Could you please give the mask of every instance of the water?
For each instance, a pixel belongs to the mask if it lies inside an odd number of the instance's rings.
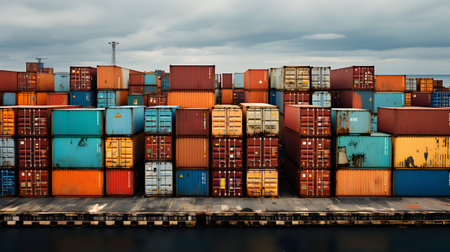
[[[407,228],[389,227],[323,227],[277,228],[270,227],[258,228],[212,227],[180,228],[125,228],[121,227],[113,228],[38,228],[0,228],[0,251],[72,251],[77,252],[100,251],[157,251],[161,252],[170,251],[225,251],[229,252],[242,251],[250,252],[277,251],[400,251],[450,251],[450,227],[411,227]]]
[[[436,80],[443,80],[443,83],[444,87],[450,87],[450,75],[406,75],[407,78],[432,78]]]

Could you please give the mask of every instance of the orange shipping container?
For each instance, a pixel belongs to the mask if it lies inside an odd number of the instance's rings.
[[[336,197],[351,197],[374,196],[387,197],[391,196],[391,171],[388,169],[347,169],[343,170],[336,170]]]
[[[222,89],[222,104],[233,104],[233,90],[231,89]]]
[[[375,91],[384,92],[404,92],[406,87],[406,76],[404,75],[376,75],[375,78]]]
[[[4,107],[0,107],[0,136],[14,136],[15,132],[15,112],[13,108]]]
[[[278,197],[278,170],[274,169],[248,169],[247,174],[247,193],[248,197]]]
[[[176,168],[209,168],[209,138],[176,138]]]
[[[417,81],[417,86],[418,91],[423,92],[432,92],[433,90],[434,79],[432,78],[418,78]]]
[[[215,92],[188,91],[184,92],[176,91],[169,91],[167,98],[167,105],[179,106],[182,108],[207,108],[211,109],[215,104]]]
[[[129,89],[129,69],[124,68],[117,66],[97,66],[97,89],[104,89],[108,90],[117,89]]]
[[[405,93],[405,106],[411,106],[411,93]]]
[[[251,91],[245,90],[245,103],[268,103],[268,92],[266,91]]]
[[[213,109],[211,115],[211,119],[212,123],[211,125],[212,131],[212,135],[216,137],[243,137],[243,117],[242,110],[239,106],[235,105],[216,105]]]
[[[17,95],[17,104],[20,105],[36,105],[36,93],[32,92],[19,92]]]
[[[103,171],[97,170],[58,170],[52,170],[52,192],[53,196],[103,196],[104,180],[104,176]]]
[[[48,93],[42,92],[38,92],[36,95],[36,105],[47,105],[48,95]]]
[[[21,88],[20,86],[19,88],[20,90],[29,91],[45,91],[49,92],[54,91],[54,74],[52,73],[41,73],[37,72],[39,73],[27,73],[26,76],[26,86]]]
[[[47,97],[47,105],[69,105],[69,93],[49,93]]]
[[[133,168],[137,163],[143,159],[144,155],[144,134],[142,133],[132,136],[134,137],[107,137],[105,143],[105,163],[106,168]]]

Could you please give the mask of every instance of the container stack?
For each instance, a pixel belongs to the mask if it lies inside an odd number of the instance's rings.
[[[332,109],[332,128],[333,132],[332,151],[332,166],[336,170],[335,183],[335,193],[337,197],[391,197],[391,135],[383,133],[371,133],[371,114],[368,110],[358,109]]]
[[[285,175],[300,197],[330,197],[331,193],[331,174],[330,170],[331,166],[331,109],[328,107],[309,105],[288,105],[285,109],[286,113],[284,126],[286,158],[285,163]]]
[[[70,66],[70,105],[79,105],[85,107],[97,107],[97,68],[90,67],[76,66]]]
[[[260,103],[241,103],[246,129],[246,136],[245,140],[246,146],[246,177],[247,193],[248,197],[278,197],[278,179],[279,157],[279,111],[278,107],[272,105]]]
[[[145,120],[145,154],[145,187],[144,191],[146,196],[172,196],[174,189],[173,177],[174,169],[174,144],[175,122],[176,110],[180,107],[176,106],[156,106],[145,108],[144,118]]]
[[[449,143],[450,139],[450,122],[449,118],[450,112],[450,108],[433,108],[408,107],[404,108],[379,108],[379,131],[386,132],[393,135],[392,141],[393,155],[393,196],[450,196],[449,178],[450,172],[450,147]]]
[[[212,137],[211,163],[212,171],[212,196],[217,197],[242,197],[244,193],[244,158],[243,123],[242,109],[238,106],[234,105],[217,105],[213,108],[211,117]]]
[[[450,92],[433,92],[431,95],[431,107],[450,107]]]
[[[144,97],[145,91],[145,73],[131,70],[129,72],[129,91],[127,103],[130,106],[146,106],[147,101]]]
[[[144,155],[144,151],[142,147],[144,144],[144,106],[122,106],[118,107],[110,107],[106,109],[105,120],[106,124],[105,153],[106,189],[106,196],[133,196],[136,192],[137,187],[142,173],[142,162]]]
[[[69,105],[70,85],[70,74],[67,72],[58,72],[54,74],[54,91],[56,91],[52,93],[48,93],[47,100],[47,105]]]
[[[17,170],[16,153],[17,151],[15,137],[15,120],[16,122],[15,109],[12,107],[1,107],[0,110],[0,197],[11,196],[16,196],[16,186]]]
[[[128,69],[117,66],[97,66],[97,108],[103,108],[112,107],[125,105],[128,103],[129,85],[130,70]]]
[[[330,77],[331,67],[311,67],[311,104],[318,106],[331,107],[331,102],[330,81]]]
[[[229,105],[233,104],[233,82],[232,77],[233,79],[233,74],[229,73],[223,73],[222,76],[222,90],[221,88],[222,93],[221,98],[222,96],[221,103],[222,104],[229,104]]]
[[[104,109],[97,109],[75,109],[53,110],[52,117],[52,130],[53,136],[52,147],[52,196],[103,196],[104,192],[104,143],[103,139],[104,131]]]
[[[234,73],[233,88],[233,103],[234,105],[238,105],[245,102],[244,79],[244,73]]]
[[[26,62],[26,77],[24,82],[21,77],[20,83],[18,80],[18,90],[19,92],[17,96],[18,100],[18,105],[46,105],[47,101],[47,92],[51,92],[54,91],[54,77],[53,70],[44,72],[42,71],[43,67],[43,63],[33,62]],[[18,78],[19,81],[19,75]]]
[[[14,71],[10,71],[0,70],[0,105],[5,106],[12,106],[17,104],[17,100],[16,100],[18,88],[18,79],[20,75],[22,79],[21,81],[26,80],[25,77],[25,73],[16,72]]]
[[[164,75],[161,75],[161,93],[165,93],[169,91],[170,91],[170,73],[164,73]]]
[[[244,74],[244,89],[245,103],[269,103],[269,84],[268,69],[248,69]]]

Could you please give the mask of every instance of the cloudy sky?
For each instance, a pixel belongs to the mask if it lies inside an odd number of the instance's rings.
[[[44,61],[48,67],[54,67],[56,71],[68,71],[70,65],[95,65],[111,64],[111,48],[107,41],[119,41],[117,56],[117,65],[139,70],[168,69],[170,64],[216,64],[216,72],[240,72],[250,68],[264,68],[288,65],[309,65],[339,67],[354,65],[375,65],[377,74],[450,74],[450,0],[368,0],[246,0],[183,0],[147,1],[129,0],[125,1],[87,0],[66,1],[58,0],[18,0],[12,1],[0,0],[0,69],[25,70],[25,61],[33,61],[36,56],[49,58]]]

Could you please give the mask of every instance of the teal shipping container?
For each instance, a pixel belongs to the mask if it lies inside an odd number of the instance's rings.
[[[99,108],[103,108],[112,107],[116,106],[120,104],[117,98],[120,98],[116,96],[116,91],[110,90],[99,90],[97,94],[97,107]]]
[[[119,107],[111,107],[106,109],[105,122],[106,120],[106,135],[119,135],[130,136],[137,133],[144,131],[144,106],[121,106]]]
[[[379,92],[375,92],[373,95],[373,106],[372,111],[373,113],[377,113],[378,109],[378,107],[404,107],[405,105],[405,94],[403,93],[393,93],[395,92],[389,93]]]
[[[16,93],[10,92],[7,92],[3,93],[3,106],[12,106],[17,104],[16,101]]]
[[[54,137],[53,140],[52,156],[53,160],[53,168],[78,168],[83,169],[87,168],[92,169],[99,169],[103,168],[103,150],[104,146],[102,138],[98,137]]]
[[[5,168],[14,168],[16,163],[16,158],[15,160],[16,152],[16,141],[11,137],[0,137],[0,167]]]
[[[155,85],[147,85],[145,86],[144,87],[144,93],[156,93],[157,91],[157,86]]]
[[[367,136],[360,135],[340,136],[336,136],[336,150],[335,155],[331,155],[335,162],[335,167],[362,168],[391,168],[391,148],[391,135],[383,133],[373,133]]]
[[[361,134],[371,134],[371,113],[367,110],[362,109],[344,108],[333,108],[331,116],[332,130],[333,133],[338,135]]]
[[[377,124],[378,118],[377,120],[377,115],[373,114],[372,115],[372,132],[377,132]]]
[[[155,85],[156,87],[157,81],[157,77],[156,73],[154,74],[145,74],[144,79],[144,84],[147,85]]]
[[[151,134],[171,134],[175,132],[174,128],[176,115],[176,110],[180,106],[156,106],[150,107],[145,108],[145,127],[144,132]]]
[[[450,170],[402,170],[394,170],[393,175],[393,196],[441,196],[450,197]]]
[[[176,196],[209,196],[209,171],[201,169],[184,169],[182,170],[176,170]]]
[[[103,136],[103,131],[104,113],[105,109],[100,109],[94,108],[92,109],[77,109],[55,110],[52,111],[52,134],[55,136]]]
[[[244,73],[235,73],[234,76],[234,84],[233,88],[238,89],[244,89]]]
[[[142,94],[129,94],[128,97],[128,105],[133,106],[144,106],[144,95]]]
[[[68,72],[59,72],[54,74],[54,88],[55,92],[69,92],[70,90],[70,76]]]

